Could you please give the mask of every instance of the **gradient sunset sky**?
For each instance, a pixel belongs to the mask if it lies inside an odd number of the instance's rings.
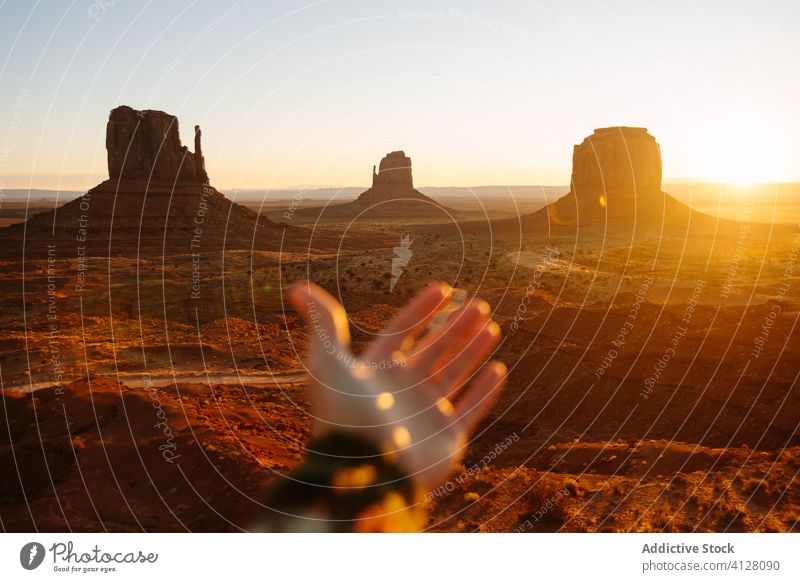
[[[662,146],[665,180],[800,181],[800,3],[795,0],[709,1],[464,1],[166,2],[122,0],[43,2],[12,0],[0,3],[0,188],[39,188],[86,189],[106,177],[105,126],[109,110],[121,104],[170,112],[180,117],[182,139],[191,149],[193,124],[202,125],[207,166],[213,185],[224,188],[279,188],[315,185],[367,185],[374,165],[387,152],[402,148],[413,159],[415,184],[422,186],[458,186],[568,183],[573,145],[602,125],[646,126]]]

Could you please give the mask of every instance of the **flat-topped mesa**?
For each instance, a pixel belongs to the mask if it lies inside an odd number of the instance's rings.
[[[375,166],[373,166],[373,175],[372,186],[395,185],[399,185],[413,187],[411,160],[407,157],[403,151],[395,151],[386,155],[380,162],[377,174],[375,171]]]
[[[678,228],[690,215],[690,209],[661,190],[662,166],[660,146],[645,128],[619,126],[597,129],[579,144],[574,146],[571,188],[569,193],[548,206],[543,214],[550,222],[564,226],[576,225],[580,228],[600,226],[605,229],[611,219],[613,226],[612,232],[622,233],[624,225],[670,225]]]
[[[646,128],[618,126],[596,129],[592,135],[585,138],[581,144],[574,146],[571,185],[572,192],[579,198],[590,197],[597,201],[601,195],[608,201],[634,198],[636,193],[657,192],[661,191],[662,167],[660,147],[653,136],[648,133]]]
[[[110,112],[106,133],[109,179],[117,181],[143,180],[153,182],[192,184],[205,184],[209,182],[201,147],[201,132],[199,126],[195,126],[194,153],[180,143],[178,120],[175,116],[156,110],[136,110],[127,106],[119,106]]]

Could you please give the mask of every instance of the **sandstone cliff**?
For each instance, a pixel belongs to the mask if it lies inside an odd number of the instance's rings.
[[[3,256],[30,257],[47,256],[56,250],[59,257],[109,256],[118,255],[132,256],[190,254],[228,249],[254,249],[303,248],[310,234],[299,227],[279,225],[250,209],[232,202],[209,184],[202,152],[200,128],[195,126],[194,153],[180,143],[177,117],[158,111],[140,111],[121,105],[110,112],[106,133],[109,179],[91,189],[81,197],[65,204],[56,210],[35,215],[25,222],[2,229],[2,238],[8,242],[0,251]]]
[[[151,181],[173,183],[208,183],[209,179],[206,170],[201,148],[201,132],[199,126],[195,126],[195,151],[191,152],[181,144],[178,121],[176,117],[161,111],[149,110],[138,111],[126,106],[120,106],[111,111],[106,130],[106,144],[108,159],[109,178],[113,180],[145,179]]]
[[[305,222],[336,222],[357,219],[362,221],[377,220],[401,221],[408,219],[448,222],[459,216],[458,212],[441,204],[417,190],[413,187],[412,166],[411,159],[402,151],[394,151],[387,154],[380,162],[377,170],[373,165],[372,187],[365,191],[354,201],[342,204],[330,204],[326,206],[301,209],[294,214],[293,219]]]
[[[619,196],[629,198],[635,195],[637,191],[646,192],[660,191],[662,175],[661,153],[659,145],[653,136],[649,134],[645,128],[625,127],[610,127],[595,130],[593,134],[574,147],[571,188],[579,196],[599,197],[602,193],[608,198]]]
[[[372,187],[361,194],[355,202],[356,205],[366,206],[379,204],[387,207],[383,211],[394,211],[402,214],[411,212],[424,211],[430,212],[441,206],[437,202],[413,188],[412,167],[411,159],[402,151],[395,151],[388,154],[380,161],[378,174],[373,165],[373,176]],[[392,208],[388,203],[401,201],[405,203],[402,207]],[[417,203],[430,206],[426,210]]]
[[[405,155],[404,151],[395,151],[386,155],[381,161],[379,167],[379,173],[375,173],[375,169],[373,165],[373,177],[372,186],[376,187],[390,185],[399,185],[413,188],[413,182],[411,166],[411,159]]]
[[[617,232],[625,225],[685,224],[691,213],[690,209],[661,190],[662,166],[660,146],[645,128],[618,126],[597,129],[574,148],[570,192],[541,212],[549,217],[550,222],[557,225],[595,226],[611,225],[610,233]]]

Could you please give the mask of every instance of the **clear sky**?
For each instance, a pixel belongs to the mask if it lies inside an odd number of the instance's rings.
[[[182,140],[191,148],[191,127],[198,122],[203,128],[205,158],[212,183],[221,188],[277,188],[304,185],[363,185],[369,183],[372,166],[387,152],[402,148],[413,160],[416,185],[567,184],[573,146],[597,127],[612,125],[646,126],[661,144],[665,178],[741,181],[800,181],[800,2],[793,0],[408,1],[184,1],[82,0],[66,1],[0,0],[0,187],[86,189],[106,176],[104,134],[108,111],[119,104],[167,111],[180,117]]]

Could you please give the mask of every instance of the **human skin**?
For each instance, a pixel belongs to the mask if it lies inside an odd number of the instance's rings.
[[[493,361],[481,367],[500,339],[500,327],[491,319],[489,305],[481,300],[472,300],[451,314],[447,320],[429,330],[431,319],[452,300],[452,288],[442,283],[433,283],[420,292],[388,325],[360,355],[352,354],[347,314],[341,304],[322,288],[308,281],[301,281],[287,291],[288,302],[306,319],[311,337],[311,348],[306,363],[311,385],[315,436],[319,438],[338,433],[356,436],[371,443],[420,487],[431,488],[443,483],[463,456],[469,434],[496,401],[506,381],[507,369],[500,361]]]

